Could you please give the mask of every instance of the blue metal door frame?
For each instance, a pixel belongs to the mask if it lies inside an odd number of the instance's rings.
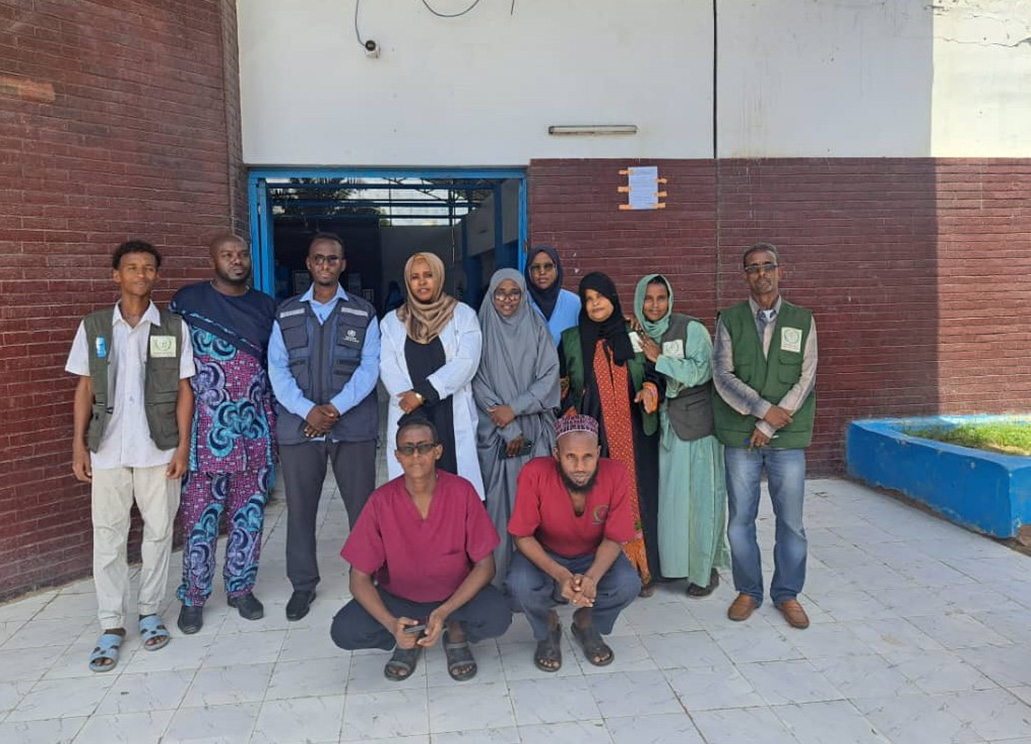
[[[492,169],[389,168],[381,169],[355,168],[283,168],[252,168],[248,174],[248,192],[250,216],[250,234],[255,286],[268,294],[274,295],[274,260],[273,217],[266,183],[268,179],[309,178],[393,178],[519,180],[518,207],[518,270],[523,271],[527,259],[528,223],[528,201],[525,169],[508,168]],[[500,250],[502,210],[499,186],[495,191],[495,216],[496,250]]]

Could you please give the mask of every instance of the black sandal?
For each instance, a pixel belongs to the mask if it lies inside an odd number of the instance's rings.
[[[448,668],[449,675],[456,681],[465,681],[474,677],[478,670],[477,665],[467,640],[455,643],[450,643],[447,631],[444,632],[444,647]],[[466,668],[465,672],[456,672],[462,668]]]
[[[712,569],[710,576],[710,581],[708,585],[703,587],[693,583],[690,583],[687,588],[686,593],[689,597],[699,598],[709,596],[718,587],[720,582],[719,575],[716,569]]]
[[[410,649],[395,648],[392,657],[386,664],[384,668],[384,675],[388,680],[399,682],[409,678],[415,670],[419,656],[421,651],[421,647],[417,646]]]
[[[558,672],[562,664],[561,639],[561,627],[557,625],[550,629],[548,638],[538,642],[534,657],[534,664],[539,670],[550,673]],[[554,666],[547,665],[554,664]]]
[[[603,640],[593,626],[582,628],[574,622],[571,626],[572,635],[581,645],[586,660],[593,665],[600,667],[606,666],[614,661],[614,652]]]

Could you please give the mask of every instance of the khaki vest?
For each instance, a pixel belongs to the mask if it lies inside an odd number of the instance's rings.
[[[144,405],[151,438],[160,450],[172,449],[178,446],[179,436],[176,413],[180,375],[182,318],[165,310],[159,310],[161,326],[150,326],[145,367],[145,386]],[[95,452],[99,449],[113,407],[108,402],[108,368],[114,351],[112,330],[114,307],[91,313],[84,320],[88,346],[90,374],[93,390],[92,410],[87,435],[87,443],[90,451]],[[152,357],[151,352],[155,345],[169,344],[174,346],[174,356]]]

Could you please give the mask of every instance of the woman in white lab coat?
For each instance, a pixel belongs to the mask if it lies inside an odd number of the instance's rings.
[[[423,416],[433,422],[444,450],[437,467],[470,480],[482,500],[484,492],[478,459],[476,438],[477,414],[470,384],[480,364],[481,331],[476,311],[444,293],[444,265],[438,257],[430,253],[415,253],[406,263],[404,272],[407,300],[401,307],[385,316],[380,325],[382,341],[380,361],[380,376],[390,396],[385,447],[392,453],[399,420],[406,414]],[[401,475],[401,468],[395,457],[387,454],[388,474],[391,479]]]

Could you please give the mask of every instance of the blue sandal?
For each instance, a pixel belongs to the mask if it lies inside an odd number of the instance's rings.
[[[155,651],[160,649],[167,645],[171,638],[170,633],[164,625],[160,617],[156,613],[139,618],[139,628],[144,649],[148,651]]]
[[[117,664],[119,656],[120,647],[124,639],[123,635],[112,633],[103,633],[98,640],[97,644],[89,659],[89,669],[94,672],[104,672],[112,670]]]

